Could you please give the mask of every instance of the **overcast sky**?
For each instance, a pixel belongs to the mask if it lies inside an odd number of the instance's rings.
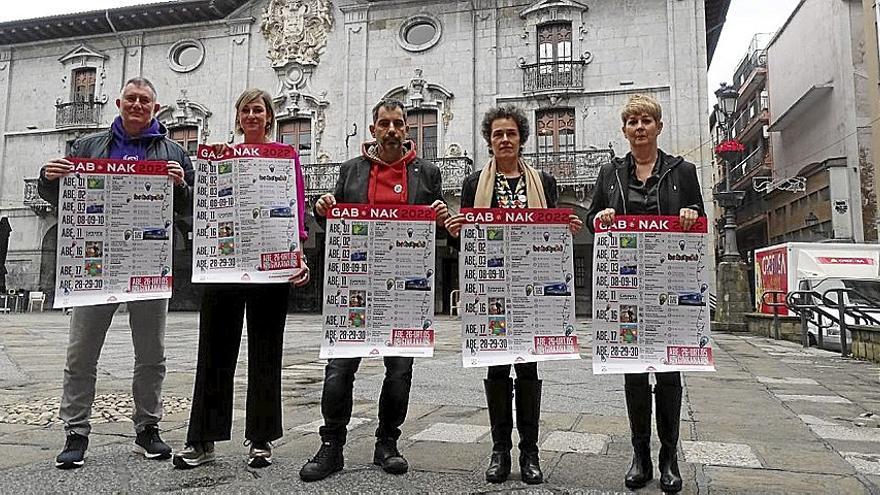
[[[732,0],[726,23],[722,32],[708,75],[709,99],[714,103],[714,91],[722,81],[730,82],[735,69],[748,50],[751,39],[755,33],[775,32],[786,20],[800,0]],[[11,20],[45,16],[147,3],[154,3],[159,0],[5,0],[0,11],[0,22]]]
[[[760,33],[774,33],[784,24],[800,0],[732,0],[726,21],[708,73],[708,79],[709,99],[711,104],[715,103],[714,91],[719,87],[721,82],[731,82],[733,78],[733,73],[748,51],[750,43],[754,35]]]

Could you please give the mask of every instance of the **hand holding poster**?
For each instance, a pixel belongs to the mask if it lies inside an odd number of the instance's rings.
[[[299,217],[294,156],[295,150],[287,145],[240,144],[229,148],[225,154],[217,155],[211,146],[199,146],[194,194],[193,247],[193,282],[261,283],[284,282],[301,266],[302,252],[299,237]]]
[[[516,363],[580,358],[576,328],[572,237],[568,229],[570,209],[479,209],[463,208],[465,223],[461,231],[460,273],[462,320],[462,358],[464,368]]]
[[[658,371],[714,371],[710,329],[708,246],[707,221],[702,216],[690,230],[684,232],[675,216],[617,216],[612,225],[601,225],[597,219],[594,246],[593,343],[593,370],[595,374]]]
[[[323,316],[323,336],[320,352],[320,359],[354,357],[399,356],[429,357],[433,355],[434,339],[433,316],[434,312],[435,212],[430,206],[399,205],[393,206],[354,204],[338,204],[329,211],[327,217],[327,238],[325,246],[325,268]]]
[[[172,257],[173,185],[167,174],[167,163],[155,161],[134,161],[82,158],[68,158],[73,164],[73,173],[60,179],[57,251],[55,308],[82,306],[150,299],[170,298],[172,287]]]

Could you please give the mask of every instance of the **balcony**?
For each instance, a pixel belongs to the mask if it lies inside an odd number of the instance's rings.
[[[598,172],[602,165],[610,163],[614,155],[612,149],[600,149],[598,150],[591,150],[567,152],[524,154],[522,159],[537,169],[544,171],[555,177],[558,186],[571,186],[594,185],[598,177]]]
[[[444,193],[452,193],[456,194],[460,193],[464,179],[474,171],[473,162],[469,157],[447,157],[445,158],[438,158],[430,160],[440,168],[442,176],[442,188]]]
[[[738,68],[734,76],[739,83],[737,89],[742,99],[746,99],[750,98],[757,92],[764,88],[767,77],[767,49],[759,49],[753,51],[746,57]]]
[[[740,114],[736,119],[733,126],[735,138],[744,144],[753,142],[763,135],[763,127],[769,124],[769,98],[765,95],[758,95],[746,104]]]
[[[730,171],[731,189],[741,189],[744,181],[749,179],[757,175],[756,171],[764,169],[766,173],[760,175],[769,175],[771,166],[771,159],[769,151],[763,145],[758,147],[737,164],[731,167]],[[751,188],[751,184],[749,183],[744,186],[747,189]]]
[[[83,127],[96,127],[100,122],[100,118],[102,103],[94,102],[84,101],[86,102],[72,102],[56,104],[56,128]]]
[[[523,72],[523,93],[530,94],[548,92],[575,92],[584,90],[583,75],[585,63],[582,59],[578,61],[558,61],[521,65]]]
[[[35,213],[41,217],[47,216],[53,209],[52,205],[39,196],[37,186],[38,178],[24,178],[24,195],[23,204],[26,206],[31,208]]]
[[[332,192],[335,188],[341,163],[337,162],[321,163],[303,164],[304,183],[306,196],[312,198],[328,192]],[[436,158],[428,160],[440,167],[442,177],[442,187],[444,193],[455,193],[460,192],[464,178],[473,172],[473,161],[467,157],[447,157],[445,158]]]

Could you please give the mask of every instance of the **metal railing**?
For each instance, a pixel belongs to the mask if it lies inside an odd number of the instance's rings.
[[[859,324],[880,326],[880,319],[876,315],[880,310],[880,302],[872,300],[854,289],[846,288],[832,288],[821,293],[809,290],[790,291],[786,296],[785,305],[795,314],[800,316],[802,328],[802,343],[805,347],[809,346],[809,324],[813,324],[816,328],[816,342],[819,348],[824,348],[824,331],[837,326],[839,330],[841,356],[846,356],[850,353],[847,347],[847,327],[852,324]],[[851,295],[856,295],[862,300],[871,301],[869,305],[847,303],[844,296],[848,297],[852,301]],[[834,294],[834,299],[828,296]],[[853,321],[848,322],[847,317]]]
[[[52,210],[52,205],[40,197],[38,191],[38,178],[23,178],[24,188],[23,204],[31,209],[40,216],[44,216]]]
[[[61,103],[56,105],[56,127],[95,126],[100,123],[100,115],[102,104],[95,102],[87,102],[75,102]]]
[[[734,74],[735,88],[740,90],[743,83],[748,81],[751,74],[757,69],[763,69],[767,68],[767,48],[755,49],[746,57],[745,57],[737,68]]]
[[[737,164],[730,168],[730,182],[732,186],[744,177],[754,170],[764,165],[769,155],[763,145],[759,145],[756,149]]]
[[[745,105],[743,109],[734,122],[734,129],[735,137],[739,138],[743,134],[745,130],[751,127],[753,123],[759,120],[768,118],[769,116],[765,115],[764,111],[769,108],[769,100],[767,96],[759,94]]]
[[[523,73],[523,93],[531,93],[546,91],[584,90],[583,73],[585,64],[583,60],[572,61],[562,61],[544,62],[522,65]]]
[[[464,179],[474,171],[473,161],[467,157],[447,157],[443,158],[438,158],[430,160],[440,168],[442,177],[442,186],[444,193],[450,192],[455,193],[460,192]]]
[[[302,164],[306,197],[313,197],[334,191],[339,174],[341,162],[329,162],[327,163],[320,163]],[[438,166],[441,170],[443,192],[459,192],[465,177],[473,172],[473,161],[468,157],[446,157],[429,160]]]
[[[599,149],[597,150],[589,150],[566,152],[523,154],[523,159],[532,166],[539,170],[544,171],[555,177],[558,186],[594,185],[598,177],[598,172],[602,165],[610,163],[615,154],[612,149]]]

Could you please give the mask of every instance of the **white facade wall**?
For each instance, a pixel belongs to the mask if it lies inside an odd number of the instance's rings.
[[[830,176],[832,201],[846,201],[846,213],[835,211],[832,218],[836,236],[860,242],[864,239],[862,204],[860,152],[869,147],[866,134],[858,131],[870,123],[870,106],[867,100],[861,4],[845,0],[804,0],[768,46],[768,70],[772,73],[768,85],[771,113],[774,119],[771,123],[774,171],[778,178],[798,176],[807,166],[838,158],[846,162],[846,170],[837,170]],[[780,125],[776,121],[787,113],[797,116]]]
[[[358,153],[361,142],[369,138],[370,108],[380,98],[396,88],[406,89],[418,70],[428,86],[448,92],[438,124],[438,154],[442,156],[449,145],[457,144],[480,168],[489,156],[479,133],[479,119],[488,108],[504,101],[518,104],[534,119],[536,110],[554,106],[575,108],[577,149],[604,148],[610,143],[619,155],[629,149],[622,134],[619,111],[631,93],[650,93],[663,104],[665,126],[660,143],[665,152],[683,155],[700,166],[708,213],[712,211],[712,177],[710,136],[707,125],[705,12],[703,0],[624,0],[589,2],[589,9],[548,8],[524,19],[519,13],[538,2],[519,0],[432,1],[340,1],[333,2],[333,28],[307,90],[326,99],[324,131],[318,137],[313,120],[313,161],[323,154],[325,160],[338,163]],[[0,47],[0,117],[0,216],[10,216],[11,228],[8,286],[35,290],[39,284],[40,247],[45,233],[55,222],[53,217],[41,218],[22,205],[24,178],[37,176],[40,165],[50,158],[63,155],[66,143],[80,134],[55,129],[55,100],[69,101],[70,67],[58,59],[82,43],[104,56],[98,80],[108,98],[100,120],[106,127],[116,115],[114,100],[123,80],[142,73],[156,84],[160,103],[173,105],[182,96],[212,112],[205,122],[208,142],[229,140],[234,115],[233,102],[242,89],[257,86],[279,96],[282,85],[267,56],[267,42],[259,31],[266,0],[254,0],[222,21],[105,36]],[[537,62],[536,24],[554,19],[572,21],[574,58],[587,57],[583,93],[562,95],[559,99],[523,95],[523,70],[519,64]],[[423,52],[407,52],[396,41],[402,22],[418,14],[430,14],[441,22],[443,33],[437,45]],[[205,61],[193,72],[179,73],[168,68],[168,51],[173,43],[190,37],[205,45]],[[568,190],[561,197],[565,205],[583,208],[589,199]],[[355,123],[358,130],[346,149],[345,139]],[[526,151],[535,152],[534,127]],[[314,110],[306,104],[300,111]],[[585,234],[578,242],[589,242]]]

